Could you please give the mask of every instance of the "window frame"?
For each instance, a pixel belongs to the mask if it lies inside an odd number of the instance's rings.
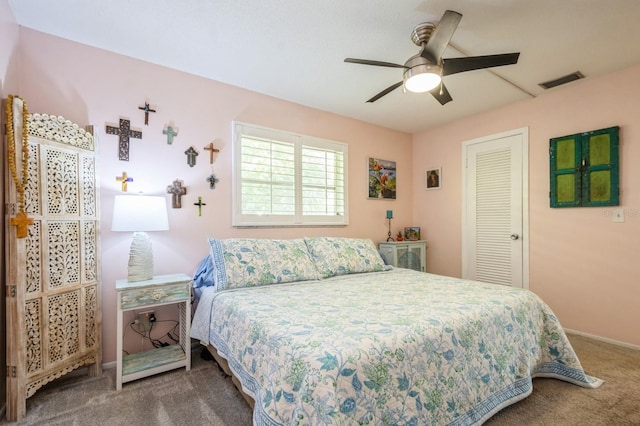
[[[348,200],[348,144],[310,136],[234,121],[232,127],[232,226],[240,228],[249,227],[340,227],[349,225]],[[242,136],[251,136],[268,139],[285,144],[291,144],[294,148],[294,172],[295,212],[291,215],[282,214],[278,215],[270,214],[243,214],[242,209]],[[302,147],[316,148],[320,150],[333,151],[342,153],[343,159],[343,194],[344,214],[328,215],[306,215],[302,213],[303,204],[302,199],[303,190],[302,177]]]

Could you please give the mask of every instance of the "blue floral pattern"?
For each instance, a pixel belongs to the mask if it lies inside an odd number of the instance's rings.
[[[305,238],[309,253],[317,268],[320,278],[326,278],[339,275],[343,275],[355,273],[373,272],[384,271],[392,268],[385,264],[371,239],[317,237],[315,238]]]
[[[387,272],[342,276],[319,281],[240,289],[214,293],[205,290],[194,319],[192,337],[212,343],[227,360],[247,392],[255,398],[254,425],[335,425],[358,424],[383,425],[394,424],[417,425],[440,424],[468,425],[481,423],[504,407],[526,397],[532,390],[532,376],[554,377],[587,387],[597,387],[602,382],[585,374],[560,324],[548,306],[532,292],[524,290],[398,269]]]
[[[301,239],[276,240],[272,239],[227,239],[221,240],[210,238],[209,242],[213,266],[214,286],[218,292],[225,289],[239,288],[317,279],[317,273],[314,265],[309,256],[305,241]]]

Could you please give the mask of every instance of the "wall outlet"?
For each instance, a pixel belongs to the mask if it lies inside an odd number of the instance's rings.
[[[624,209],[613,209],[612,212],[612,221],[615,223],[622,223],[625,221],[624,216]]]
[[[152,322],[155,322],[155,315],[153,310],[141,312],[137,314],[136,323],[138,326],[138,331],[143,334],[147,334],[150,331]]]

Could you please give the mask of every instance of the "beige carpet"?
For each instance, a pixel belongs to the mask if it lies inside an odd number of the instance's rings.
[[[237,426],[252,425],[251,411],[229,379],[224,377],[213,362],[201,360],[198,350],[192,356],[193,368],[189,373],[181,369],[126,384],[120,392],[115,392],[115,369],[106,370],[100,378],[90,378],[83,376],[65,377],[47,386],[27,401],[27,417],[17,424],[24,425],[193,425]],[[516,425],[640,425],[640,352],[570,334],[570,339],[587,373],[607,381],[599,389],[587,389],[554,379],[534,379],[534,391],[528,398],[499,412],[485,424],[493,426]]]

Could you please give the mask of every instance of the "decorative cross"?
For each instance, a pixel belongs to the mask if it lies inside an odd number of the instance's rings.
[[[107,125],[106,128],[106,133],[108,134],[119,135],[119,146],[118,150],[119,154],[119,160],[124,161],[129,161],[129,139],[132,138],[142,139],[142,132],[138,131],[130,130],[130,120],[120,119],[119,122],[119,127],[115,127]]]
[[[212,173],[211,175],[207,177],[206,181],[209,183],[210,187],[211,190],[215,189],[215,185],[219,182],[219,179]]]
[[[187,188],[182,186],[182,183],[177,179],[173,181],[173,184],[167,187],[167,193],[172,194],[172,208],[181,208],[181,196],[187,194]]]
[[[127,183],[129,182],[133,182],[133,178],[128,176],[127,174],[128,173],[123,171],[122,176],[120,177],[116,176],[116,181],[121,183],[121,188],[122,192],[127,192]]]
[[[166,129],[164,129],[162,133],[166,135],[167,135],[167,144],[172,144],[173,140],[174,137],[178,135],[178,131],[177,133],[169,124]]]
[[[193,204],[196,206],[198,206],[198,216],[201,216],[202,211],[202,207],[207,205],[204,203],[202,203],[202,198],[200,195],[198,198],[198,202]]]
[[[28,235],[28,225],[34,224],[34,220],[31,218],[29,218],[25,212],[19,212],[15,217],[10,219],[11,226],[16,226],[16,238],[26,238]]]
[[[213,143],[210,143],[210,144],[204,147],[204,149],[210,151],[210,164],[213,164],[214,154],[215,153],[219,152],[219,149],[215,149]]]
[[[196,157],[199,155],[197,151],[192,147],[189,148],[189,149],[184,152],[187,156],[187,163],[190,167],[194,167],[196,163]]]
[[[139,108],[139,109],[144,111],[145,113],[145,125],[148,125],[148,121],[149,115],[150,112],[154,113],[157,111],[155,110],[150,108],[149,102],[148,104],[146,101],[144,106],[137,107]]]

